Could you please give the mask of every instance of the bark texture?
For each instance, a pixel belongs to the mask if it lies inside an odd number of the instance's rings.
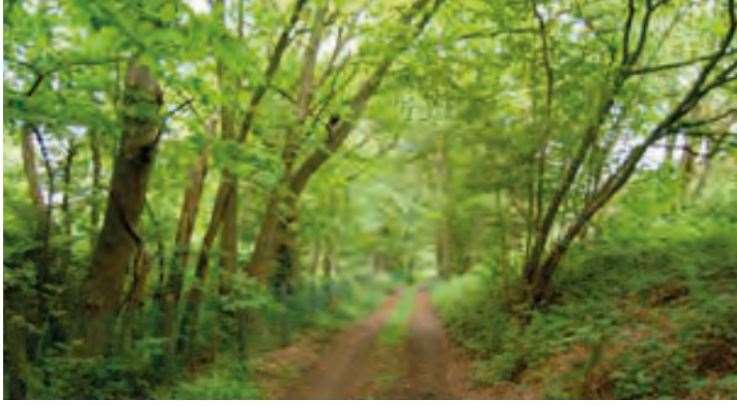
[[[131,61],[126,72],[124,99],[122,105],[122,138],[116,155],[113,173],[109,189],[107,206],[102,229],[97,240],[84,288],[85,293],[83,310],[86,327],[86,339],[85,352],[91,355],[104,353],[109,342],[110,322],[115,318],[121,304],[125,278],[131,257],[141,247],[142,241],[136,229],[144,206],[147,184],[154,161],[159,139],[160,118],[159,113],[163,100],[163,92],[147,67]]]

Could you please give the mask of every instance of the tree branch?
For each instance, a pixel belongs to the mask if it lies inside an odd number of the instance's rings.
[[[264,83],[257,87],[252,96],[247,110],[240,127],[239,135],[237,140],[240,144],[245,141],[252,127],[257,108],[269,87],[280,64],[284,53],[290,42],[290,35],[299,18],[302,10],[306,4],[308,0],[297,0],[295,6],[287,24],[282,31],[270,58],[264,76]]]
[[[737,115],[737,108],[731,108],[715,116],[708,118],[700,120],[694,121],[687,121],[680,124],[678,128],[690,128],[697,127],[713,123],[719,121],[732,115]]]
[[[464,34],[456,38],[455,41],[466,40],[470,39],[483,38],[494,38],[501,35],[510,34],[534,34],[538,31],[532,27],[526,27],[524,28],[520,28],[505,30],[500,30],[496,31],[492,30],[488,31],[476,31]]]
[[[628,0],[628,11],[626,19],[622,43],[623,43],[622,62],[623,65],[627,63],[630,57],[629,52],[629,45],[632,25],[634,17],[636,10],[634,0]]]
[[[719,51],[708,55],[705,55],[683,61],[651,66],[634,69],[626,70],[627,75],[640,75],[652,73],[666,70],[675,69],[695,64],[701,62],[710,60],[719,54]],[[737,49],[732,49],[725,52],[724,55],[731,55],[737,53]]]

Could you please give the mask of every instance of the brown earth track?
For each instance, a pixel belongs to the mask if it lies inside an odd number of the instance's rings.
[[[392,397],[399,399],[445,399],[454,398],[446,376],[448,361],[447,356],[448,344],[442,324],[433,311],[429,293],[425,289],[421,289],[415,296],[414,307],[409,320],[408,336],[405,349],[407,362],[405,377],[395,390]]]
[[[360,390],[372,379],[365,366],[369,360],[376,338],[384,323],[391,313],[402,292],[397,291],[384,302],[371,316],[340,334],[326,347],[326,351],[318,361],[307,370],[300,382],[286,394],[285,399],[354,399],[359,398]]]
[[[455,346],[447,336],[442,323],[433,310],[430,295],[425,288],[421,288],[415,296],[413,309],[409,317],[406,338],[403,343],[391,345],[381,343],[378,337],[384,324],[391,314],[401,294],[399,290],[391,296],[372,315],[330,340],[321,350],[304,346],[298,353],[312,352],[310,366],[303,368],[291,387],[284,388],[276,397],[283,399],[473,399],[495,398],[494,394],[473,387],[469,378],[472,363],[463,350]],[[285,381],[281,385],[290,386]]]

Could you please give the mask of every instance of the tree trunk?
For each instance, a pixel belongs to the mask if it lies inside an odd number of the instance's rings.
[[[38,220],[37,227],[38,238],[42,241],[41,250],[37,257],[37,274],[35,282],[35,289],[38,299],[36,312],[29,318],[37,327],[43,329],[48,322],[48,329],[44,330],[45,337],[31,336],[32,342],[28,344],[30,361],[37,359],[39,347],[37,339],[47,337],[53,342],[64,340],[65,336],[63,327],[56,313],[51,311],[50,303],[58,297],[52,287],[62,285],[63,279],[58,267],[54,266],[55,257],[51,245],[51,240],[53,221],[53,197],[56,192],[55,175],[51,160],[51,156],[41,131],[38,127],[31,127],[33,131],[40,150],[47,178],[46,193],[46,202],[44,206],[43,216]]]
[[[64,258],[61,259],[61,267],[60,271],[62,278],[64,278],[68,268],[72,255],[72,226],[73,222],[70,210],[70,202],[72,182],[72,172],[74,160],[77,151],[77,147],[72,140],[68,144],[67,156],[64,163],[63,174],[63,182],[62,189],[63,193],[61,209],[62,213],[63,229],[66,240],[64,250]]]
[[[68,145],[67,155],[64,163],[63,174],[63,186],[62,207],[61,205],[65,235],[70,239],[72,232],[72,219],[70,211],[70,203],[71,187],[73,163],[77,152],[77,147],[73,142],[69,142]]]
[[[90,240],[92,245],[92,249],[94,249],[96,232],[100,219],[100,198],[102,170],[102,161],[99,142],[99,137],[96,130],[90,130],[89,134],[89,138],[92,162],[92,183],[90,199],[90,229],[93,230],[90,234]]]
[[[199,315],[199,309],[207,283],[209,264],[209,254],[217,236],[230,200],[234,198],[235,178],[227,169],[222,172],[225,178],[220,184],[221,189],[217,192],[215,204],[207,230],[204,237],[195,271],[195,279],[187,294],[186,303],[180,327],[177,348],[177,352],[181,354],[185,352],[191,347],[191,343],[196,337],[198,333]]]
[[[674,158],[674,153],[676,145],[677,137],[674,135],[667,138],[666,141],[665,156],[664,161],[664,165],[666,165],[668,169],[672,169],[673,162]]]
[[[277,210],[278,201],[277,192],[273,191],[267,204],[267,208],[257,236],[254,249],[247,267],[247,273],[262,281],[266,280],[269,270],[273,266],[275,251],[277,229],[278,225]]]
[[[693,138],[686,138],[680,163],[681,167],[681,204],[685,203],[688,196],[694,173],[695,162],[699,151],[694,150],[698,146]]]
[[[241,123],[236,139],[238,143],[245,143],[251,131],[258,108],[266,93],[270,88],[271,81],[279,68],[284,54],[291,40],[290,37],[302,11],[307,2],[306,0],[296,0],[288,22],[281,32],[276,44],[273,52],[270,56],[264,75],[264,83],[256,88],[252,94],[246,111]],[[226,201],[231,190],[224,182],[228,175],[224,172],[220,183],[218,186],[218,192],[213,209],[213,215],[208,226],[208,232],[211,230],[218,231],[224,216],[222,212],[224,208],[221,203]],[[203,249],[199,258],[198,266],[202,265],[205,269],[209,260],[209,246],[203,242],[203,246],[208,250]]]
[[[378,89],[395,59],[410,43],[401,43],[396,51],[384,58],[359,87],[355,94],[347,101],[348,115],[343,117],[338,114],[332,114],[326,125],[327,135],[323,145],[308,155],[294,171],[289,171],[287,196],[285,202],[287,206],[286,217],[281,224],[277,224],[278,200],[270,201],[266,216],[257,243],[262,242],[263,249],[255,252],[248,270],[259,275],[267,271],[276,250],[283,270],[294,265],[292,226],[296,221],[296,210],[299,198],[312,177],[343,144],[366,108],[368,102]],[[444,0],[434,0],[428,10],[423,10],[431,0],[418,0],[402,18],[402,23],[411,25],[418,14],[421,16],[414,26],[410,41],[420,36],[434,14],[439,8]],[[274,236],[280,238],[279,229],[287,231],[280,234],[288,241],[274,244]],[[274,215],[270,215],[272,210]]]
[[[27,300],[22,293],[21,287],[9,287],[4,284],[4,327],[3,331],[4,342],[3,370],[6,375],[7,382],[4,399],[21,400],[27,398],[29,364],[27,357],[27,340],[28,336],[27,321],[24,316],[25,312],[23,308]]]
[[[623,78],[618,78],[611,92],[605,93],[594,120],[586,129],[584,136],[572,160],[565,169],[559,185],[548,203],[544,214],[538,214],[541,219],[538,224],[529,257],[523,267],[523,274],[528,284],[532,284],[540,270],[539,265],[549,238],[550,233],[559,211],[576,179],[578,172],[588,153],[598,138],[601,129],[607,117],[614,102],[614,96],[623,85]]]
[[[714,140],[704,139],[704,153],[702,159],[702,170],[697,184],[692,195],[694,199],[699,197],[703,191],[711,169],[712,158],[720,151],[723,143],[727,138],[729,134],[728,130],[724,130],[726,131]]]
[[[170,352],[174,351],[174,333],[176,329],[178,309],[183,286],[183,277],[187,268],[190,252],[191,242],[208,168],[208,151],[205,147],[201,152],[189,174],[189,181],[185,191],[179,217],[175,241],[174,252],[164,293],[163,325],[162,332],[163,336],[170,339]]]
[[[28,186],[28,190],[29,196],[34,207],[41,213],[43,213],[45,204],[43,198],[43,196],[38,179],[38,175],[36,163],[36,155],[33,138],[33,134],[30,125],[24,125],[22,131],[21,149],[24,172]],[[39,214],[40,218],[44,214]]]
[[[275,291],[286,295],[294,293],[294,278],[296,274],[298,265],[298,256],[296,253],[296,242],[297,204],[296,196],[288,196],[285,202],[283,212],[278,217],[275,249],[276,249],[276,267],[273,280],[273,287]]]
[[[221,266],[220,275],[220,289],[221,293],[225,294],[229,293],[233,278],[237,271],[237,249],[238,237],[237,232],[238,210],[238,194],[237,183],[233,187],[233,195],[228,201],[224,209],[223,224],[223,228],[221,232],[220,248],[220,262]]]
[[[133,279],[122,305],[121,313],[122,319],[120,331],[119,345],[120,351],[131,349],[138,332],[136,328],[139,324],[138,322],[144,303],[147,282],[152,266],[152,260],[150,255],[141,244],[134,259],[132,266]]]
[[[84,287],[83,319],[86,324],[85,352],[90,355],[103,354],[110,343],[110,323],[115,317],[121,304],[125,275],[131,256],[142,241],[136,230],[144,204],[147,185],[158,145],[160,120],[158,116],[163,96],[161,89],[146,66],[131,62],[126,73],[124,102],[122,106],[122,137],[115,161],[103,226],[97,241]]]
[[[442,215],[436,226],[436,261],[439,273],[443,277],[449,276],[453,270],[452,262],[453,252],[455,248],[452,244],[451,227],[451,220],[453,216],[452,199],[450,195],[450,167],[448,162],[449,148],[446,134],[442,134],[438,138],[436,146],[435,175],[436,173],[436,192],[437,200],[440,202]]]

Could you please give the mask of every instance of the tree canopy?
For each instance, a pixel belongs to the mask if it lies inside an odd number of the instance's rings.
[[[251,330],[296,329],[297,325],[274,327],[269,315],[305,314],[303,302],[325,294],[325,312],[334,298],[352,295],[316,286],[332,286],[337,279],[389,273],[410,281],[431,273],[445,278],[491,268],[511,282],[519,304],[539,312],[555,300],[557,273],[571,248],[606,234],[604,223],[623,214],[619,200],[635,182],[664,190],[661,205],[676,212],[735,175],[737,152],[737,13],[734,0],[521,1],[367,0],[239,0],[137,1],[36,0],[4,2],[4,275],[6,342],[6,397],[39,396],[39,376],[54,376],[43,365],[54,357],[107,359],[149,344],[159,347],[151,365],[173,368],[229,344],[245,352]]]

